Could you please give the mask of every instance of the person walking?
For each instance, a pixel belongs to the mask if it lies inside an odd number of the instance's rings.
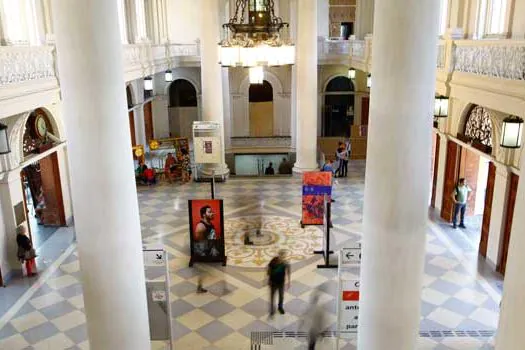
[[[277,257],[274,257],[270,262],[268,266],[267,272],[268,276],[268,282],[270,289],[270,317],[274,317],[275,310],[274,299],[276,291],[277,291],[279,295],[278,304],[278,310],[281,314],[285,314],[283,306],[284,293],[285,285],[286,280],[286,286],[287,290],[290,286],[291,274],[290,266],[285,259],[285,250],[280,250]]]
[[[27,276],[30,277],[36,275],[36,266],[35,259],[37,256],[30,239],[27,235],[27,228],[23,225],[19,225],[16,230],[17,234],[16,241],[17,241],[18,249],[17,256],[20,262],[23,264],[25,263],[25,267]]]
[[[456,229],[457,227],[457,217],[460,213],[460,222],[459,227],[465,229],[466,227],[464,223],[465,214],[467,203],[469,198],[469,194],[472,190],[468,186],[464,178],[461,178],[455,188],[452,194],[452,198],[454,202],[453,224],[453,228]]]
[[[324,329],[326,328],[326,317],[324,308],[319,304],[319,300],[320,292],[317,288],[312,292],[310,300],[310,304],[307,310],[303,316],[302,325],[307,329],[308,335],[308,350],[315,350],[316,345],[318,338],[320,338]]]

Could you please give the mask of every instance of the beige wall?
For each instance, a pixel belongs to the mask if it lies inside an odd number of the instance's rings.
[[[249,103],[250,125],[250,136],[253,137],[273,136],[273,102],[259,102],[255,103]]]
[[[169,124],[170,130],[172,137],[185,137],[192,138],[192,126],[193,122],[198,120],[198,107],[173,107],[169,109]]]

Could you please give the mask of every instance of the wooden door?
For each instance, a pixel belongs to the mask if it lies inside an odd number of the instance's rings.
[[[55,152],[39,161],[42,184],[42,189],[45,200],[45,207],[43,211],[43,223],[46,225],[59,226],[63,226],[66,224],[65,219],[65,214],[62,193],[57,153]]]
[[[152,114],[152,103],[151,101],[145,104],[144,105],[144,115],[145,131],[146,143],[147,141],[148,145],[150,140],[154,139],[153,117]]]
[[[502,246],[500,253],[499,260],[497,266],[497,271],[504,275],[505,273],[506,266],[510,242],[512,225],[514,214],[515,205],[517,193],[518,188],[519,176],[513,173],[512,173],[509,180],[509,188],[507,200],[507,210],[505,216],[503,237]]]
[[[493,199],[494,189],[496,174],[496,168],[493,162],[490,162],[489,165],[488,176],[485,197],[484,209],[482,225],[481,236],[479,247],[479,254],[484,257],[488,256],[487,255],[487,251],[489,236],[490,225],[492,205]]]
[[[432,208],[435,208],[436,194],[436,190],[439,171],[439,163],[440,141],[440,135],[436,134],[435,143],[435,147],[434,160],[433,169],[432,173],[433,173],[432,185],[431,204],[430,204]]]
[[[454,204],[451,196],[453,192],[457,182],[458,168],[459,152],[460,148],[454,141],[449,140],[447,144],[447,154],[446,163],[444,184],[442,205],[441,212],[441,218],[449,222],[453,221],[452,220],[454,208]]]
[[[364,97],[362,98],[361,121],[361,125],[368,125],[369,121],[369,107],[370,101],[369,97]]]
[[[134,115],[133,111],[129,111],[129,119],[130,133],[132,146],[136,146],[136,142],[135,129]]]

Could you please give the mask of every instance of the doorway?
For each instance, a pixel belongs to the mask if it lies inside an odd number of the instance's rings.
[[[273,101],[273,90],[272,86],[268,81],[264,80],[262,84],[251,84],[249,88],[249,123],[250,137],[269,137],[273,136],[273,121],[274,117],[273,108],[274,108]]]
[[[187,80],[183,79],[174,80],[169,87],[169,125],[170,137],[183,137],[192,138],[192,128],[193,122],[199,120],[199,115],[197,93],[195,86]]]
[[[328,84],[325,91],[325,96],[323,116],[322,127],[322,133],[323,137],[349,137],[351,128],[354,123],[354,87],[352,81],[348,78],[343,76],[339,76],[332,79]]]

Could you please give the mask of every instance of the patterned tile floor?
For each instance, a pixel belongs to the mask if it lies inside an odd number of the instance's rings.
[[[320,232],[316,227],[309,231],[308,236],[292,241],[290,248],[306,252],[298,256],[292,267],[292,286],[285,295],[286,315],[268,319],[268,292],[265,287],[263,265],[277,248],[229,250],[230,258],[237,262],[228,266],[212,265],[197,265],[193,268],[188,267],[188,229],[187,200],[191,198],[204,198],[208,197],[209,185],[202,184],[164,185],[140,188],[138,193],[144,243],[162,243],[169,254],[170,287],[174,349],[250,349],[252,332],[301,331],[301,317],[307,308],[311,291],[317,287],[321,292],[320,302],[327,312],[327,330],[335,330],[336,271],[315,269],[320,257],[308,254],[311,248],[320,245]],[[425,276],[422,296],[421,331],[480,330],[494,331],[497,326],[500,292],[496,286],[501,281],[480,262],[475,251],[463,249],[455,243],[462,231],[448,231],[440,222],[429,221],[427,237]],[[0,312],[0,349],[88,349],[79,266],[74,244],[67,246],[62,245],[60,252],[33,283],[26,282],[23,294]],[[300,218],[300,178],[249,179],[236,178],[217,186],[217,198],[224,198],[226,228],[241,229],[251,221],[258,220],[277,230],[297,230]],[[333,234],[332,241],[334,250],[360,239],[363,199],[364,175],[364,162],[353,162],[347,179],[337,181],[333,211]],[[493,338],[446,337],[435,335],[420,338],[420,349],[492,349]],[[305,347],[304,338],[275,336],[273,345],[261,345],[261,349],[300,349]],[[197,269],[205,274],[205,287],[210,291],[206,294],[195,294],[198,275]],[[334,349],[334,338],[328,337],[320,341],[319,349]],[[340,345],[344,349],[355,349],[355,340]],[[55,235],[72,235],[71,229],[60,229]],[[0,299],[10,294],[10,287],[0,291]],[[152,348],[164,348],[164,344],[154,344]]]

